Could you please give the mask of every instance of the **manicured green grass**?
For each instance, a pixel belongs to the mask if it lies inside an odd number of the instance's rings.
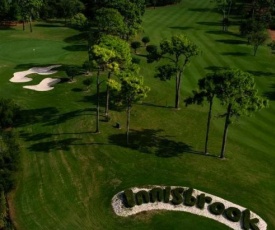
[[[131,120],[132,135],[130,140],[135,143],[135,148],[125,148],[125,134],[126,113],[111,111],[111,122],[100,122],[101,134],[95,134],[95,87],[86,92],[82,82],[87,76],[77,76],[77,82],[70,84],[66,82],[56,85],[54,90],[46,92],[37,92],[23,89],[21,84],[10,83],[13,72],[28,69],[31,65],[62,64],[72,64],[81,65],[87,57],[86,51],[82,51],[86,44],[76,40],[78,32],[64,27],[54,26],[38,23],[32,34],[27,31],[23,32],[20,26],[14,30],[0,31],[0,74],[1,96],[15,99],[23,107],[23,120],[18,129],[22,151],[21,160],[21,170],[18,176],[18,185],[12,196],[13,216],[18,229],[30,230],[45,229],[180,229],[214,230],[228,228],[211,220],[186,213],[166,212],[145,213],[126,218],[117,217],[113,212],[111,206],[111,197],[119,191],[135,186],[152,185],[174,185],[189,186],[223,198],[248,208],[260,215],[269,224],[269,230],[275,229],[275,221],[273,209],[275,205],[275,187],[273,181],[275,173],[274,115],[275,111],[274,96],[275,73],[273,69],[274,57],[267,47],[260,47],[256,57],[252,57],[252,49],[237,33],[237,27],[231,26],[228,34],[221,33],[221,28],[218,24],[221,18],[209,1],[199,0],[193,1],[189,0],[179,5],[147,10],[144,17],[144,34],[150,36],[152,44],[157,44],[162,38],[179,33],[184,33],[200,47],[202,54],[194,59],[185,72],[182,91],[182,99],[190,94],[198,79],[215,67],[232,67],[255,73],[260,93],[267,93],[271,99],[269,108],[262,111],[251,118],[242,118],[236,123],[230,126],[226,155],[227,159],[222,161],[215,157],[206,157],[200,154],[203,150],[207,111],[207,107],[191,106],[187,108],[181,102],[181,110],[177,111],[171,108],[174,104],[174,82],[162,82],[153,77],[155,64],[147,64],[145,58],[140,56],[145,83],[151,87],[151,91],[143,104],[134,105]],[[223,127],[223,119],[214,118],[211,129],[209,148],[211,155],[218,156],[220,151]],[[26,84],[36,84],[44,77],[33,75],[34,81]],[[216,102],[214,111],[216,115],[224,109]],[[113,126],[116,122],[120,122],[123,129],[117,130]],[[64,77],[65,73],[61,71],[54,76]]]

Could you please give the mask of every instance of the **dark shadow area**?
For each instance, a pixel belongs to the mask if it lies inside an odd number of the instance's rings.
[[[141,105],[153,107],[165,108],[169,108],[170,109],[175,107],[171,106],[165,105],[167,106],[163,105],[155,105],[157,104],[143,102]]]
[[[66,83],[70,81],[70,79],[65,77],[61,77],[63,78],[59,78],[60,80],[59,84],[62,83]]]
[[[25,141],[40,141],[44,139],[49,138],[53,136],[53,134],[47,133],[42,133],[31,135],[28,133],[24,131],[20,131],[20,136],[22,139],[23,137]]]
[[[196,24],[208,26],[221,26],[222,25],[221,22],[196,22]]]
[[[48,23],[55,23],[64,24],[65,26],[65,20],[59,19],[46,19],[45,21]]]
[[[45,122],[45,126],[49,126],[63,123],[76,117],[83,116],[91,116],[95,114],[95,110],[94,108],[90,108],[88,109],[81,109],[65,113],[61,114],[58,115],[53,117],[48,121]]]
[[[188,11],[197,12],[214,12],[212,11],[216,12],[216,10],[212,8],[188,8]]]
[[[69,135],[90,135],[95,133],[91,131],[82,132],[66,133],[45,133],[31,134],[25,131],[20,131],[19,133],[21,138],[22,138],[26,141],[43,141],[44,139],[51,138],[54,136]]]
[[[0,24],[0,31],[3,30],[14,30],[16,29],[8,26],[1,26]]]
[[[275,77],[275,73],[271,72],[257,71],[252,71],[248,70],[247,72],[248,72],[256,77]]]
[[[248,54],[243,52],[222,52],[221,55],[230,56],[248,56]]]
[[[204,155],[202,152],[194,151],[191,146],[183,142],[176,141],[169,139],[168,140],[169,136],[160,134],[164,131],[160,129],[157,130],[151,129],[145,129],[141,130],[131,130],[130,133],[129,140],[130,144],[127,146],[126,139],[126,134],[114,134],[109,136],[109,143],[121,146],[126,148],[130,148],[144,153],[150,154],[154,154],[159,157],[167,158],[172,157],[177,157],[185,153],[190,153],[195,154]]]
[[[185,30],[191,29],[194,27],[186,26],[173,26],[171,27],[167,27],[171,29]]]
[[[86,45],[73,45],[64,47],[62,48],[68,51],[88,51],[88,46]]]
[[[70,145],[71,145],[76,141],[81,140],[78,138],[65,138],[67,139],[52,141],[42,142],[36,143],[30,146],[28,149],[29,150],[33,152],[45,152],[47,153],[51,151],[52,150],[59,150],[66,151],[70,150]]]
[[[139,57],[143,57],[147,58],[147,56],[149,55],[136,53],[135,55]]]
[[[208,34],[219,35],[229,35],[241,38],[241,35],[228,31],[216,30],[212,30],[214,31],[210,30],[208,31],[204,32]]]
[[[82,33],[68,37],[64,39],[64,42],[69,43],[80,43],[87,42],[88,38],[88,34],[86,33]]]
[[[33,26],[38,27],[48,28],[52,28],[56,27],[56,28],[60,27],[64,27],[64,25],[57,24],[51,23],[46,23],[48,24],[44,23],[46,24],[39,23],[41,24],[36,24]]]
[[[267,92],[263,93],[263,96],[269,99],[270,100],[275,101],[275,86],[274,82],[271,86],[272,91]]]
[[[230,69],[228,67],[224,67],[214,66],[209,66],[204,68],[207,70],[209,70],[214,72],[219,71]]]
[[[57,116],[58,116],[59,112],[57,108],[53,107],[47,107],[43,108],[35,109],[24,110],[24,109],[20,111],[20,117],[21,117],[17,126],[24,126],[33,124],[38,123],[44,123],[52,119]]]
[[[235,45],[243,44],[247,44],[247,41],[240,40],[234,39],[219,39],[214,41],[219,42],[226,44]]]
[[[93,105],[97,105],[97,94],[95,93],[96,94],[84,96],[83,98],[84,99],[79,102],[85,102],[89,103]],[[105,106],[106,102],[106,92],[100,92],[99,95],[99,103],[100,107],[101,107]]]
[[[86,109],[82,109],[69,112],[61,114],[59,112],[55,107],[44,107],[46,108],[33,109],[25,110],[21,110],[20,114],[20,118],[17,124],[17,126],[21,127],[33,124],[40,123],[44,124],[44,126],[48,126],[53,125],[60,124],[72,119],[75,117],[80,116],[87,116],[94,115],[94,113],[95,109],[89,109],[91,108]]]
[[[73,92],[83,92],[83,89],[79,88],[74,88],[70,90]]]

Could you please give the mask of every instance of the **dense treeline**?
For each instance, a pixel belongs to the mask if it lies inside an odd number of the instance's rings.
[[[181,2],[181,0],[146,0],[146,5],[149,6],[162,6],[176,4]]]
[[[15,184],[15,173],[18,169],[19,155],[19,146],[17,143],[16,135],[12,128],[19,116],[20,112],[19,108],[12,100],[8,99],[0,99],[0,229],[8,230],[13,229],[9,216],[9,214],[7,202],[6,195],[10,190],[14,188]]]

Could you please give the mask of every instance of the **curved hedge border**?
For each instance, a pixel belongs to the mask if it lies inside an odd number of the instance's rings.
[[[127,216],[136,214],[140,212],[152,210],[160,210],[183,211],[207,217],[222,223],[236,230],[266,230],[267,226],[266,222],[256,214],[245,208],[216,196],[199,191],[192,188],[173,186],[150,186],[145,188],[133,188],[120,192],[113,197],[112,204],[115,213],[120,216]]]

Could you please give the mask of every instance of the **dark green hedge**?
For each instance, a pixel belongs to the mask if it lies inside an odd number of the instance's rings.
[[[124,191],[125,205],[126,207],[130,207],[130,208],[135,206],[136,204],[134,195],[131,189],[128,189]]]
[[[142,190],[136,193],[136,201],[137,205],[140,205],[144,203],[149,203],[150,201],[149,193],[147,191],[143,190]]]
[[[183,196],[182,196],[184,189],[180,187],[178,188],[176,188],[171,191],[172,197],[173,197],[171,202],[175,205],[177,205],[183,203]]]
[[[232,207],[228,208],[225,211],[225,216],[226,216],[228,220],[235,222],[238,222],[241,218],[241,211],[239,209]]]
[[[215,215],[220,215],[224,212],[225,208],[224,204],[223,204],[219,202],[214,202],[216,203],[211,204],[209,207],[210,212]]]
[[[159,202],[163,201],[164,195],[163,197],[163,193],[164,193],[162,188],[154,188],[149,192],[150,194],[150,202],[154,203],[154,202],[158,201]]]

